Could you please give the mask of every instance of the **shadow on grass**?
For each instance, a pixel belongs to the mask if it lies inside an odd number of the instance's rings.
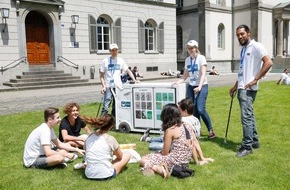
[[[227,139],[225,143],[225,138],[220,137],[216,136],[214,139],[210,139],[206,137],[208,136],[202,136],[199,140],[199,141],[204,142],[208,142],[215,143],[220,146],[220,147],[225,149],[232,150],[234,152],[236,152],[240,143],[235,142]]]

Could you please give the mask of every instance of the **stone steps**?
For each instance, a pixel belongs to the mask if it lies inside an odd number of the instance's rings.
[[[83,79],[82,80],[80,76],[73,76],[72,74],[64,73],[64,71],[55,69],[51,63],[50,65],[40,66],[30,66],[29,71],[26,71],[21,74],[23,75],[18,75],[17,74],[16,79],[12,79],[11,78],[9,82],[4,82],[3,85],[11,87],[17,90],[17,88],[22,89],[28,89],[49,88],[53,88],[69,86],[74,86],[89,85],[89,80],[87,79]]]

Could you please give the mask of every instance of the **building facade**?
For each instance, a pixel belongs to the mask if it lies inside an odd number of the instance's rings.
[[[129,66],[137,66],[146,77],[146,73],[163,71],[169,68],[176,69],[176,8],[174,0],[160,0],[156,1],[144,0],[71,0],[67,1],[55,0],[0,0],[1,11],[9,9],[9,17],[2,20],[0,24],[1,35],[0,38],[0,59],[1,77],[0,82],[6,81],[27,70],[33,65],[52,65],[57,68],[85,78],[90,78],[90,71],[94,70],[96,79],[98,76],[98,70],[103,59],[109,56],[109,43],[117,43],[119,47],[119,56],[125,59]]]
[[[210,69],[214,64],[219,72],[235,72],[238,70],[240,55],[240,47],[235,35],[235,30],[238,25],[245,24],[249,26],[251,30],[252,38],[262,43],[266,48],[270,56],[277,65],[283,63],[283,67],[290,65],[290,61],[288,57],[282,56],[283,52],[288,52],[290,46],[289,41],[289,26],[290,4],[289,0],[281,0],[277,1],[267,0],[177,0],[177,56],[178,68],[181,68],[187,55],[187,51],[185,45],[191,38],[199,41],[201,53],[205,55],[208,62],[208,69]]]
[[[191,39],[199,41],[199,48],[206,57],[209,70],[214,64],[220,73],[236,72],[239,64],[240,47],[235,35],[235,28],[241,24],[246,24],[252,29],[252,38],[264,44],[276,66],[281,65],[280,69],[290,65],[290,59],[287,55],[290,50],[289,36],[290,4],[289,0],[274,1],[270,0],[80,0],[0,0],[2,23],[0,20],[0,84],[28,70],[31,65],[51,65],[57,69],[85,78],[90,78],[93,71],[93,78],[99,79],[98,69],[103,59],[109,56],[109,43],[117,43],[119,47],[119,56],[125,59],[129,66],[137,66],[145,77],[153,73],[158,73],[170,70],[174,71],[183,67],[185,58],[188,56],[185,44]],[[8,9],[9,15],[4,14]]]

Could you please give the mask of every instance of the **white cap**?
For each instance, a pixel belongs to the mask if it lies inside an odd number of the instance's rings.
[[[118,45],[114,43],[112,45],[111,43],[109,48],[110,50],[114,49],[118,49]]]
[[[191,47],[195,46],[198,47],[198,42],[194,40],[190,40],[187,44],[187,46],[191,46]]]

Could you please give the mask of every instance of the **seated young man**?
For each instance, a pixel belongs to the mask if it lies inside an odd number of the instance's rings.
[[[278,80],[277,84],[279,85],[283,84],[288,85],[290,85],[290,77],[288,75],[288,69],[284,69],[284,73],[281,74],[281,78]]]
[[[60,165],[65,168],[67,162],[72,161],[78,157],[77,154],[71,153],[69,152],[77,152],[83,156],[85,151],[77,148],[72,147],[68,144],[62,143],[56,136],[54,132],[53,128],[59,124],[61,120],[59,113],[59,109],[50,107],[44,111],[44,115],[45,123],[43,123],[38,127],[31,132],[25,144],[23,159],[25,167],[45,168],[49,168],[53,166]],[[57,148],[52,148],[52,141]]]

